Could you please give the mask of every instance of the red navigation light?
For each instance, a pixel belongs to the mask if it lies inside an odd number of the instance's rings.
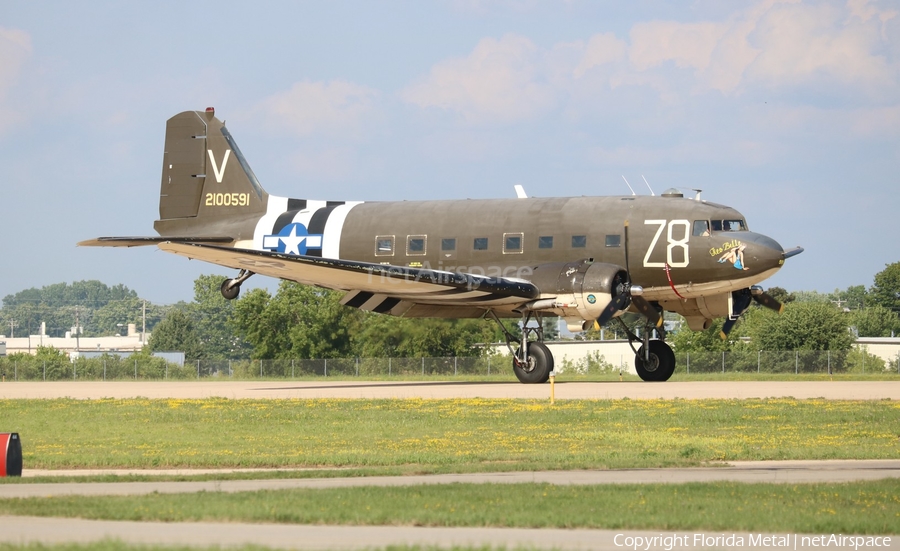
[[[207,113],[211,113],[214,114],[215,112],[215,108],[213,107],[207,107],[206,110]]]

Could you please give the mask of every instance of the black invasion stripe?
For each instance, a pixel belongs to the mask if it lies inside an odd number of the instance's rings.
[[[359,291],[352,299],[345,303],[345,305],[355,308],[359,308],[374,295],[372,294],[374,293]]]
[[[295,216],[300,210],[290,210],[279,215],[274,224],[272,233],[277,234],[285,227],[292,222]]]
[[[400,299],[394,298],[387,298],[379,305],[373,309],[374,312],[379,313],[387,313],[400,302]]]
[[[333,210],[337,207],[343,204],[343,202],[328,202],[326,207],[321,208],[315,212],[311,218],[307,229],[310,235],[324,234],[324,231],[328,218]],[[312,249],[307,251],[307,256],[318,257],[322,257],[322,249]]]

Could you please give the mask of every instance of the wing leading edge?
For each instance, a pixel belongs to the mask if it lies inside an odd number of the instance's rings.
[[[157,244],[161,250],[182,256],[233,268],[246,270],[259,274],[347,292],[341,303],[361,309],[396,315],[420,316],[457,317],[465,311],[469,312],[497,307],[508,309],[537,298],[540,294],[538,288],[528,281],[489,277],[470,274],[299,255],[291,255],[197,243],[165,241]]]

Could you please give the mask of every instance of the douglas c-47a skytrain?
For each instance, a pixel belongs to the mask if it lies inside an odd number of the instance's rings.
[[[526,198],[468,200],[377,202],[325,201],[271,196],[263,189],[226,127],[212,109],[175,114],[167,123],[158,219],[154,225],[158,237],[104,237],[79,243],[90,246],[156,246],[165,251],[239,270],[235,277],[224,281],[220,290],[228,300],[237,297],[242,283],[255,273],[342,291],[345,306],[396,316],[454,318],[522,318],[522,338],[506,333],[516,376],[523,383],[545,383],[554,364],[540,329],[528,326],[532,317],[560,316],[574,332],[615,320],[626,310],[640,312],[646,322],[640,336],[625,328],[635,354],[636,371],[644,381],[666,381],[675,370],[674,352],[663,340],[662,311],[681,313],[693,331],[708,328],[714,318],[725,317],[723,337],[753,300],[778,311],[782,306],[756,285],[779,270],[786,259],[803,251],[799,247],[786,251],[770,237],[749,231],[744,217],[732,208],[682,196],[676,189],[657,196]]]

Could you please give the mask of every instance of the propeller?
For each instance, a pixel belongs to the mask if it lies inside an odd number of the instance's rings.
[[[764,292],[762,288],[755,285],[733,293],[733,309],[736,313],[724,321],[720,336],[724,341],[742,314],[749,308],[752,300],[763,306],[779,313],[784,310],[784,306],[770,295]]]
[[[632,284],[629,263],[628,247],[629,223],[626,219],[624,226],[625,279],[626,280],[614,282],[613,289],[616,293],[610,302],[602,312],[595,322],[595,328],[605,325],[619,312],[627,308],[630,302],[654,327],[661,327],[663,320],[658,310],[651,305],[642,295],[644,290],[641,286]]]

